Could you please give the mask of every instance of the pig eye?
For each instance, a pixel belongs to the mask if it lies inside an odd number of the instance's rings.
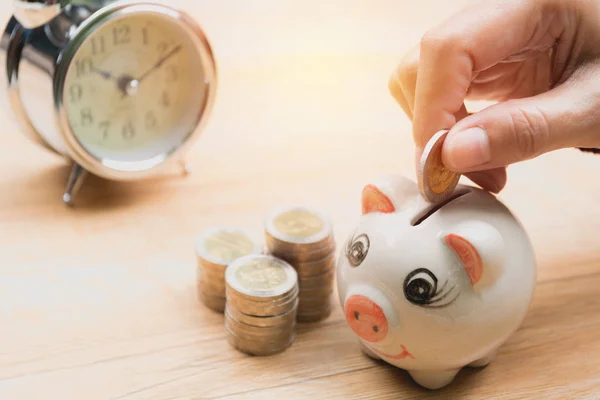
[[[432,272],[423,268],[412,271],[406,278],[404,284],[405,297],[412,303],[421,305],[422,304],[427,304],[435,294],[437,290],[437,284],[438,280]]]
[[[370,244],[370,240],[366,234],[363,234],[351,239],[348,243],[346,251],[346,256],[349,261],[350,265],[354,267],[358,267],[362,263],[366,257],[369,249]]]
[[[407,300],[412,303],[423,307],[438,308],[446,307],[454,302],[460,294],[459,293],[452,297],[451,295],[454,291],[455,285],[448,287],[448,280],[438,289],[438,279],[430,270],[423,268],[418,268],[406,276],[404,283],[404,293]]]

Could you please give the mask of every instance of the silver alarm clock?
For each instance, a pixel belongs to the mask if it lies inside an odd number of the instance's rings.
[[[74,165],[62,200],[70,204],[87,173],[114,180],[129,180],[142,178],[174,162],[184,164],[182,157],[200,134],[213,105],[216,89],[216,66],[210,45],[201,28],[184,12],[160,3],[142,1],[62,0],[18,0],[13,2],[15,10],[1,38],[1,65],[6,68],[7,90],[13,113],[30,138],[40,145],[68,159]]]

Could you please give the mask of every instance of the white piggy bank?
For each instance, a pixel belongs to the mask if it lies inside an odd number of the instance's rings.
[[[463,366],[484,367],[492,360],[498,349],[519,327],[529,308],[536,282],[536,263],[531,243],[522,226],[506,207],[492,195],[477,188],[459,185],[451,200],[435,205],[427,202],[420,196],[416,183],[399,176],[392,176],[364,188],[362,195],[363,214],[357,228],[344,247],[337,266],[337,280],[339,299],[350,327],[358,337],[365,353],[407,371],[418,384],[430,389],[437,389],[449,384]]]

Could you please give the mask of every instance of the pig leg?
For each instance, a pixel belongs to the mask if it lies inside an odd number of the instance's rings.
[[[364,344],[362,341],[359,341],[362,352],[371,358],[372,358],[376,360],[380,360],[380,357],[379,357],[365,345]]]
[[[434,390],[439,389],[446,386],[452,382],[460,369],[453,369],[449,370],[418,370],[408,371],[411,376],[415,382],[424,387],[428,389]]]
[[[497,353],[497,350],[495,350],[483,357],[474,361],[467,366],[471,367],[478,368],[487,366],[495,357]]]

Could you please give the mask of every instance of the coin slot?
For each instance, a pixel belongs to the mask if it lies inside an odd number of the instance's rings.
[[[417,226],[423,222],[442,208],[450,203],[467,194],[470,193],[470,189],[458,189],[454,195],[442,202],[436,204],[424,210],[418,214],[412,219],[411,224],[413,226]]]

